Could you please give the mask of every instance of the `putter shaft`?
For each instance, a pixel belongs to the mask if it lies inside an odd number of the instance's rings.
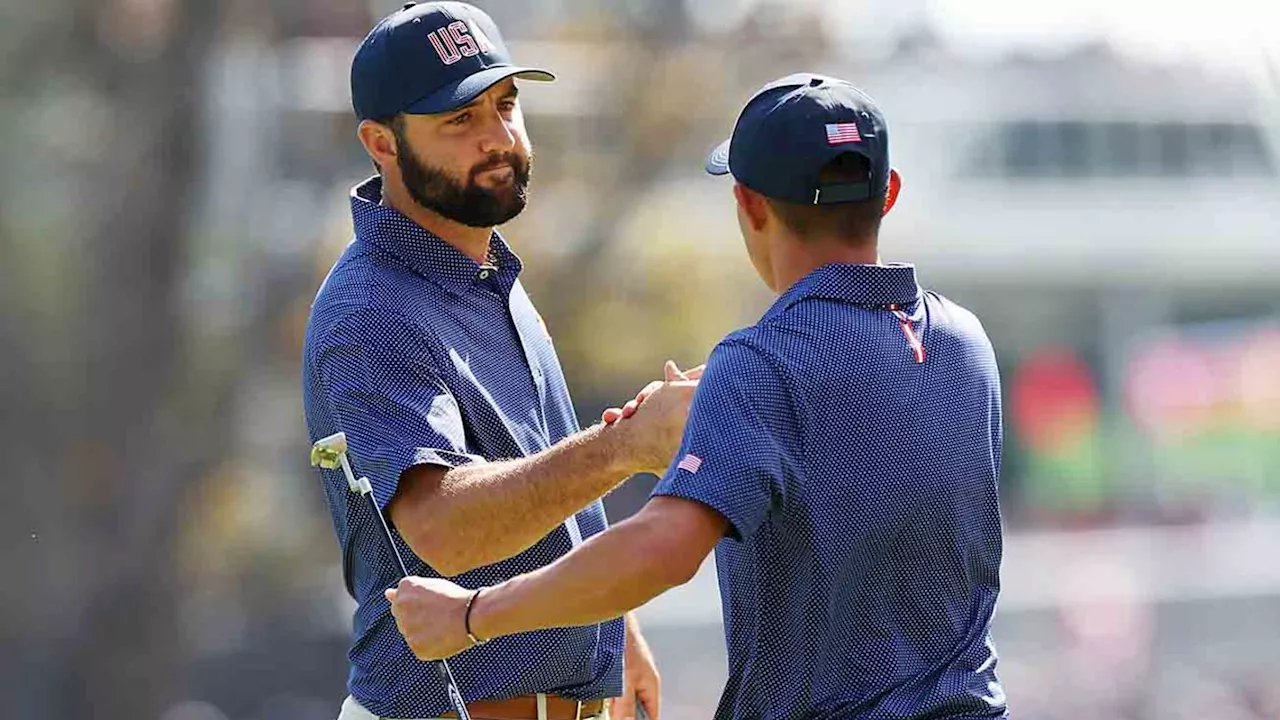
[[[355,477],[351,467],[346,453],[342,452],[339,456],[339,459],[350,489],[355,492],[360,492],[361,489]]]
[[[371,484],[367,477],[361,476],[356,483],[359,489],[360,494],[368,498],[370,504],[384,530],[384,536],[388,542],[402,572],[402,577],[407,577],[409,572],[395,542],[394,537],[373,493]],[[446,660],[442,659],[436,662],[438,671],[445,686],[447,694],[460,720],[471,720],[464,701]],[[345,454],[342,455],[344,468],[348,467]]]
[[[403,577],[407,577],[409,572],[395,542],[394,537],[373,493],[371,482],[362,475],[357,481],[347,456],[347,446],[345,434],[340,432],[316,442],[312,447],[311,460],[313,465],[333,469],[332,459],[335,455],[344,473],[350,490],[368,498],[369,502],[383,529],[385,538],[395,556]],[[450,702],[459,720],[471,720],[464,701],[446,660],[442,659],[435,663]]]

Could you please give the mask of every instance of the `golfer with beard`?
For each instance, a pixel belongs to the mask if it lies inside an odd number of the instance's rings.
[[[304,407],[312,441],[339,431],[347,434],[355,471],[368,477],[412,575],[447,578],[464,587],[486,587],[549,564],[607,528],[600,497],[633,473],[662,471],[677,449],[696,382],[668,363],[665,382],[645,388],[646,401],[629,421],[580,430],[551,340],[520,280],[521,261],[496,229],[525,207],[533,153],[522,118],[515,79],[551,81],[551,73],[513,65],[497,28],[488,15],[465,3],[443,2],[406,6],[379,22],[360,46],[351,65],[351,87],[360,141],[379,172],[350,193],[355,237],[334,266],[315,297],[306,333],[303,363]],[[581,720],[609,715],[626,720],[634,717],[637,698],[651,717],[659,718],[659,678],[632,617],[597,624],[524,633],[465,650],[450,665],[474,720]],[[347,590],[356,601],[348,685],[340,720],[450,717],[449,702],[436,670],[415,658],[398,631],[383,591],[399,582],[399,569],[371,509],[349,490],[341,472],[323,471],[325,493],[340,548]]]

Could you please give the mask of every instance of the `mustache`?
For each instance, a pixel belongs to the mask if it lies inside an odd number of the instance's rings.
[[[489,156],[489,158],[473,167],[470,173],[472,180],[480,173],[505,166],[510,166],[517,174],[521,174],[527,165],[526,160],[521,156],[513,152],[506,152],[502,153],[495,153]]]

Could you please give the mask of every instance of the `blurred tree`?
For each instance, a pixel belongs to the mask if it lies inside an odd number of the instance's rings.
[[[618,90],[616,115],[627,120],[615,129],[624,135],[611,157],[612,182],[599,188],[599,194],[585,207],[589,215],[583,241],[556,269],[552,287],[570,287],[596,277],[602,288],[609,282],[594,272],[615,236],[617,223],[629,201],[654,183],[670,158],[673,137],[680,137],[688,130],[690,100],[699,90],[679,81],[685,68],[679,50],[688,43],[684,3],[679,0],[654,0],[632,18],[635,26],[619,49],[628,59],[620,66],[632,69],[632,77],[617,79],[611,86]],[[582,294],[559,293],[548,297],[552,304],[543,311],[555,317],[569,316],[573,311],[569,306],[579,304]],[[604,122],[616,123],[611,114]]]
[[[827,48],[811,22],[778,31],[788,40],[803,38],[804,42],[775,42],[755,49],[751,60],[724,61],[759,35],[772,37],[768,13],[761,10],[734,36],[715,38],[697,37],[684,0],[655,0],[642,3],[627,3],[622,39],[609,42],[610,51],[619,54],[618,75],[610,76],[610,96],[601,100],[610,110],[593,115],[603,126],[597,136],[610,139],[606,150],[591,155],[594,164],[589,193],[575,209],[583,215],[581,235],[567,252],[557,252],[555,263],[532,268],[528,276],[536,278],[537,303],[549,323],[584,422],[591,422],[603,403],[625,401],[624,394],[659,376],[664,358],[695,346],[698,354],[680,360],[691,366],[710,348],[697,331],[715,324],[714,339],[734,328],[718,322],[725,315],[699,291],[701,280],[724,279],[725,269],[680,267],[706,257],[690,250],[657,263],[617,247],[633,208],[662,184],[675,166],[681,176],[688,167],[700,168],[706,146],[691,144],[690,138],[722,138],[741,108],[741,75],[773,80],[779,67],[810,67]],[[648,475],[606,497],[607,512],[616,520],[634,512],[646,499],[654,478]],[[711,85],[688,81],[696,77],[717,78]],[[730,201],[726,199],[723,212],[733,213]],[[565,153],[581,152],[581,148],[560,148]]]
[[[35,165],[35,178],[57,191],[34,207],[11,201],[0,203],[0,282],[6,301],[0,309],[0,344],[8,350],[0,389],[0,430],[23,490],[15,502],[0,504],[4,527],[20,528],[26,542],[8,550],[20,579],[7,578],[4,638],[17,652],[4,652],[3,695],[17,706],[7,717],[157,718],[181,695],[182,651],[176,620],[175,543],[183,497],[218,458],[227,429],[230,374],[199,355],[180,301],[186,277],[189,215],[198,171],[200,79],[218,25],[216,0],[74,0],[63,3],[27,3],[6,11],[5,68],[6,89],[27,101],[17,138],[33,150],[50,152]]]

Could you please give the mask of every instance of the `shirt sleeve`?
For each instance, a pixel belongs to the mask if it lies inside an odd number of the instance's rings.
[[[798,430],[790,389],[778,366],[761,351],[744,343],[724,342],[711,354],[693,401],[680,448],[670,466],[653,491],[653,495],[683,497],[706,505],[720,513],[731,524],[730,535],[740,540],[754,534],[777,503],[784,502],[788,480],[796,474],[798,453],[795,447]]]
[[[353,471],[368,477],[378,504],[385,508],[395,493],[402,473],[410,467],[423,464],[453,467],[485,460],[467,452],[465,427],[458,403],[442,381],[421,331],[399,315],[385,311],[365,309],[355,312],[336,325],[316,357],[316,367],[327,405],[338,428],[346,434]]]

